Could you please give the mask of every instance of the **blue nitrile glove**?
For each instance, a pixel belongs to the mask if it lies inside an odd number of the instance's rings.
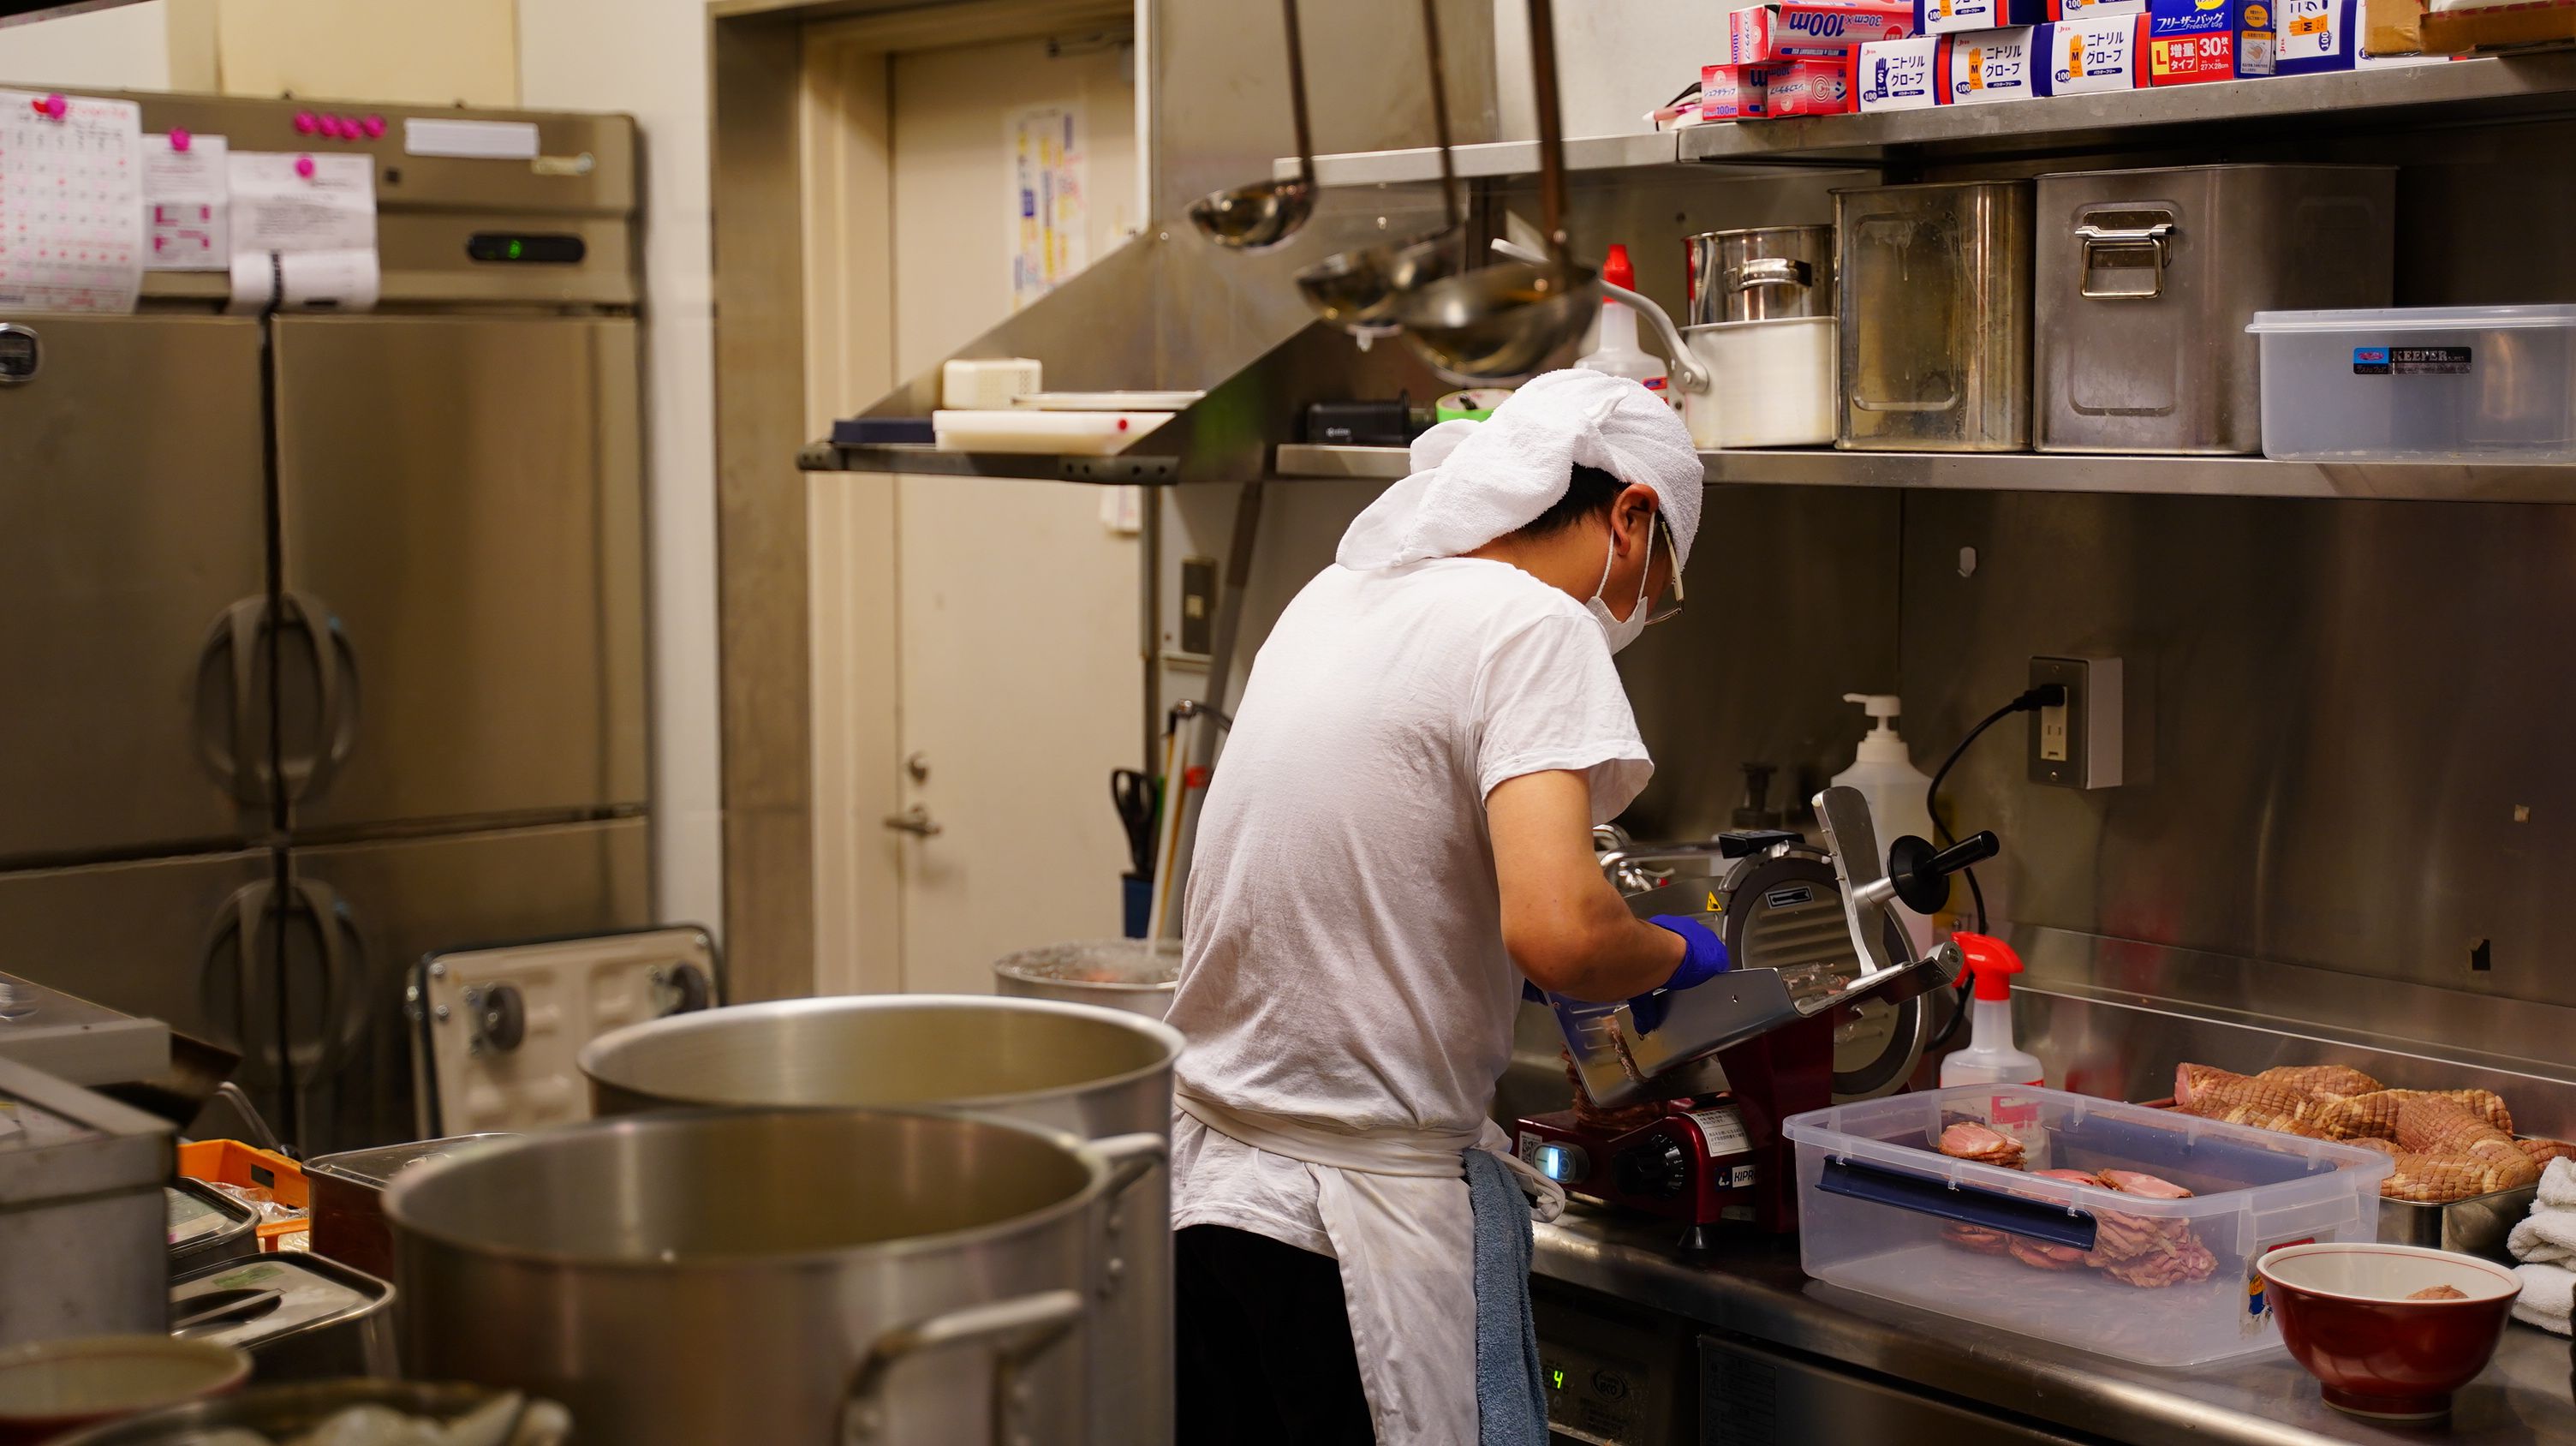
[[[1669,991],[1688,989],[1731,968],[1727,950],[1720,936],[1697,919],[1683,916],[1656,916],[1648,922],[1681,936],[1687,946],[1684,958],[1674,973],[1661,987]]]

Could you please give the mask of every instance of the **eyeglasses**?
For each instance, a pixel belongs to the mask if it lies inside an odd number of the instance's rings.
[[[1655,515],[1655,530],[1662,538],[1667,552],[1673,560],[1667,587],[1650,601],[1645,621],[1647,627],[1670,620],[1681,612],[1685,598],[1679,554],[1668,525],[1662,513],[1658,510]],[[1652,549],[1651,541],[1646,567],[1651,573]]]

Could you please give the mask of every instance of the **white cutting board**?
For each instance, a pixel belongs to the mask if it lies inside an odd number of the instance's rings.
[[[1115,454],[1171,419],[1169,412],[1052,412],[1021,410],[940,410],[931,414],[937,448],[945,451],[1098,455]]]

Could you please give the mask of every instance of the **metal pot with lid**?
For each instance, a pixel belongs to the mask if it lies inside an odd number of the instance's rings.
[[[1182,1036],[1159,1020],[1085,1005],[983,996],[875,995],[792,1000],[731,1008],[637,1025],[595,1041],[581,1056],[597,1115],[606,1116],[671,1106],[806,1106],[971,1110],[1100,1141],[1141,1133],[1168,1140],[1173,1072]],[[1126,1284],[1104,1308],[1102,1330],[1120,1345],[1092,1387],[1096,1440],[1149,1446],[1172,1439],[1172,1291],[1168,1172],[1156,1161],[1137,1171],[1108,1204]]]
[[[1084,1407],[1088,1355],[1124,1345],[1097,1339],[1095,1303],[1116,1298],[1125,1282],[1106,1235],[1107,1202],[1126,1180],[1163,1160],[1162,1138],[1143,1134],[1088,1145],[1056,1132],[984,1117],[849,1110],[727,1109],[659,1113],[591,1122],[463,1150],[402,1174],[385,1197],[407,1291],[404,1340],[410,1375],[522,1389],[564,1403],[587,1438],[633,1446],[703,1446],[707,1443],[1076,1443],[1091,1439]]]
[[[1835,308],[1834,271],[1835,229],[1831,224],[1734,229],[1693,235],[1685,240],[1689,292],[1688,325],[1699,326],[1720,323],[1832,316]]]

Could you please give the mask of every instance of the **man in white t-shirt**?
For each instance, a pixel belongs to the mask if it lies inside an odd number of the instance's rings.
[[[1356,520],[1330,566],[1288,606],[1260,651],[1208,795],[1189,881],[1182,971],[1169,1019],[1188,1039],[1178,1070],[1173,1162],[1182,1446],[1478,1442],[1473,1225],[1461,1151],[1511,1148],[1488,1116],[1525,981],[1582,1000],[1610,1000],[1692,985],[1727,967],[1717,936],[1690,920],[1637,921],[1595,865],[1590,830],[1625,809],[1652,771],[1611,655],[1680,602],[1680,574],[1697,531],[1702,469],[1683,424],[1637,382],[1574,370],[1534,378],[1483,423],[1445,423],[1414,444],[1415,471]]]

